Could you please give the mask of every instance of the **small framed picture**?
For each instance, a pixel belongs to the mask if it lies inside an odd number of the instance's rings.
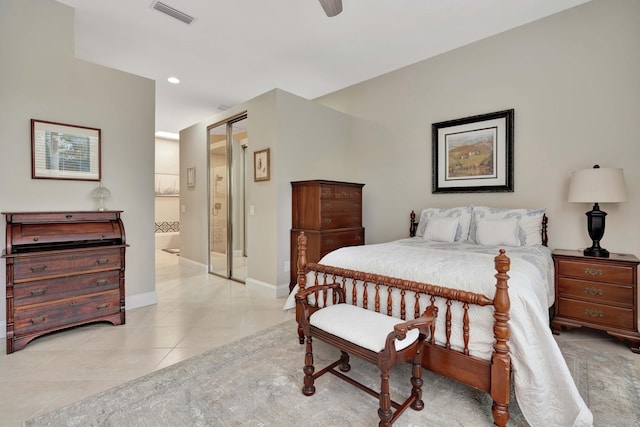
[[[186,169],[187,186],[190,187],[195,187],[195,167],[190,167]]]
[[[270,150],[268,147],[267,149],[259,150],[254,152],[254,181],[268,181],[270,178]]]
[[[73,180],[100,181],[101,177],[100,141],[101,135],[101,129],[32,119],[31,124],[32,178],[37,179],[60,179]]]

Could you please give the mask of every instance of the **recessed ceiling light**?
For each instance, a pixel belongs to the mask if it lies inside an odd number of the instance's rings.
[[[180,80],[178,78],[174,77],[170,77],[166,80],[169,80],[167,81],[173,84],[179,84],[180,82]]]

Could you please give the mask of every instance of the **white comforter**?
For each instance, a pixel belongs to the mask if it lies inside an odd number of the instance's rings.
[[[509,344],[514,373],[514,385],[517,401],[528,423],[532,426],[592,426],[592,415],[579,394],[565,361],[549,329],[548,307],[553,303],[553,266],[548,248],[541,246],[507,248],[507,255],[511,260],[509,291],[511,304],[510,337]],[[480,293],[493,297],[496,283],[493,258],[497,255],[499,248],[460,243],[446,244],[427,242],[420,238],[412,238],[381,244],[341,248],[325,256],[319,263],[350,269],[397,277]],[[470,313],[472,337],[469,345],[471,354],[488,359],[493,351],[493,313],[489,308],[473,307]],[[436,341],[444,342],[444,325],[438,323]],[[456,327],[452,336],[453,345],[461,342],[461,334]],[[293,290],[284,308],[289,309],[295,306]],[[445,307],[440,307],[440,313],[444,313]],[[443,316],[439,316],[439,322],[443,322]]]

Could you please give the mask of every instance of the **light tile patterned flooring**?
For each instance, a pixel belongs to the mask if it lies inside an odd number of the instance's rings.
[[[156,252],[156,280],[158,304],[127,311],[127,325],[115,327],[108,324],[88,325],[38,338],[19,351],[8,356],[0,349],[0,427],[18,427],[25,420],[38,414],[47,412],[154,371],[291,318],[292,314],[284,314],[281,310],[285,300],[250,292],[241,284],[212,276],[195,267],[178,263],[180,257],[161,251]],[[640,355],[635,355],[623,344],[603,333],[580,329],[558,335],[557,340],[580,340],[587,343],[596,351],[614,352],[635,360],[640,368]]]

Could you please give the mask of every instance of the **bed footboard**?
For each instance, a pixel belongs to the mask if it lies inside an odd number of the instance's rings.
[[[309,285],[340,284],[348,303],[405,320],[416,318],[429,306],[440,306],[438,317],[444,316],[444,323],[439,323],[444,329],[443,339],[436,342],[436,324],[431,325],[430,340],[425,342],[421,366],[425,368],[490,394],[493,400],[492,413],[495,425],[506,426],[509,417],[508,408],[511,384],[511,360],[509,354],[509,316],[510,304],[508,288],[510,261],[503,249],[494,259],[496,272],[496,290],[493,300],[484,295],[430,284],[395,278],[360,271],[350,270],[313,263],[306,263],[306,237],[302,231],[298,237],[298,270],[297,283],[300,289],[306,289],[308,277],[314,282]],[[495,340],[491,357],[487,360],[470,354],[469,343],[472,326],[469,316],[469,309],[473,306],[490,306],[493,310],[493,335]],[[326,292],[318,292],[308,297],[311,311],[334,303]],[[451,338],[454,328],[461,328],[462,343],[454,343]],[[299,326],[300,344],[304,343],[304,334]],[[295,313],[298,320],[301,313]],[[454,311],[454,306],[462,308]]]

